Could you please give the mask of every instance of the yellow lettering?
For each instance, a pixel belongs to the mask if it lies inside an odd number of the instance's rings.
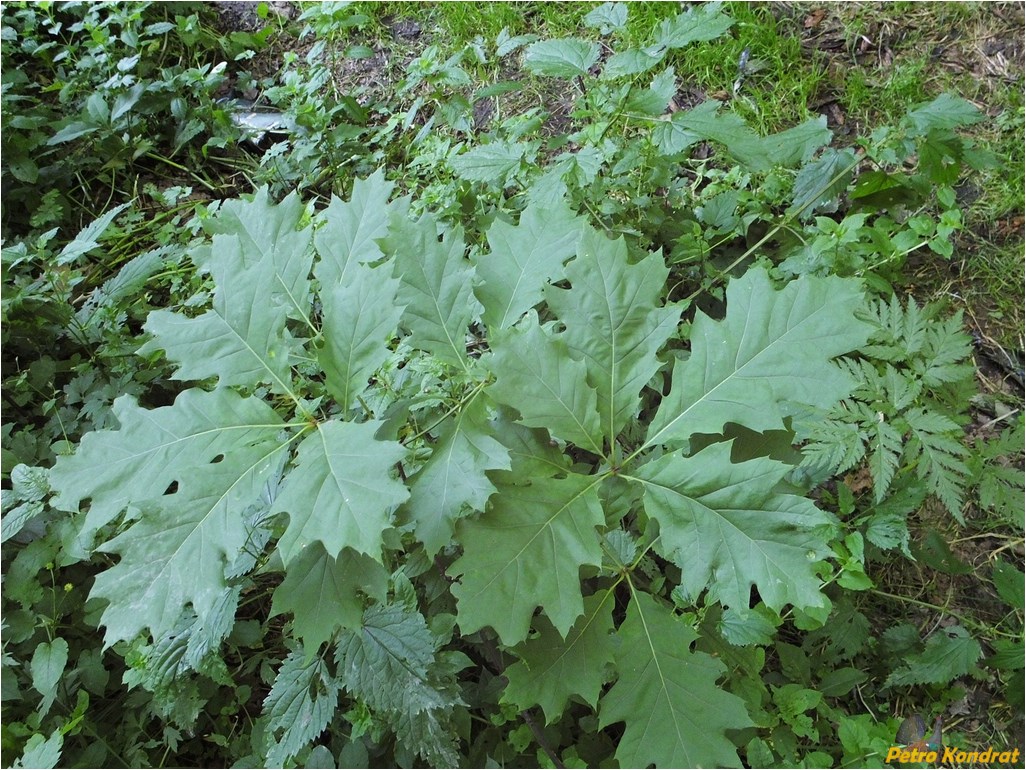
[[[891,746],[889,749],[884,762],[890,762],[898,759],[901,752],[900,747],[895,746]]]
[[[1011,762],[1011,751],[1005,751],[999,753],[996,759],[997,762],[1003,764]]]
[[[930,751],[925,754],[925,757],[920,761],[924,761],[928,763],[933,764],[937,762],[937,751]]]
[[[1012,757],[1010,761],[1013,763],[1019,763],[1020,750],[1019,748],[1015,748],[1012,753]]]
[[[955,762],[956,750],[954,747],[946,746],[944,749],[943,764],[953,763]]]

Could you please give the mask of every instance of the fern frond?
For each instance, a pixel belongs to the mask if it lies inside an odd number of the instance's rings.
[[[884,498],[892,480],[897,470],[902,449],[902,436],[892,425],[887,422],[880,420],[868,427],[869,441],[871,452],[869,459],[870,470],[873,481],[875,502],[881,502]]]
[[[955,316],[942,322],[934,322],[928,330],[922,360],[916,368],[926,386],[933,388],[949,383],[959,382],[972,376],[973,368],[969,363],[972,347],[971,337],[963,332],[962,314],[960,310]]]
[[[946,416],[920,408],[910,411],[905,415],[915,440],[909,443],[910,459],[917,463],[918,476],[928,483],[930,492],[936,496],[960,523],[964,523],[961,509],[964,499],[966,480],[969,470],[964,461],[968,453],[964,446],[960,443],[961,431],[956,423]]]

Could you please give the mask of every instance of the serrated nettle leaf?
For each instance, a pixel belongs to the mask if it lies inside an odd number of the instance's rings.
[[[808,120],[798,125],[775,134],[762,137],[762,148],[769,158],[772,164],[791,167],[810,160],[817,150],[829,144],[833,136],[832,131],[828,130],[826,115]],[[821,184],[831,179],[833,176],[821,177]]]
[[[605,667],[613,661],[617,641],[610,633],[613,627],[612,612],[615,603],[611,593],[604,591],[584,598],[584,612],[564,638],[543,616],[535,620],[540,633],[516,647],[514,651],[521,660],[504,670],[509,683],[502,697],[503,702],[514,703],[521,711],[540,704],[549,725],[561,716],[571,696],[578,696],[594,708],[597,704],[601,687],[605,680]]]
[[[922,652],[906,656],[904,665],[892,672],[885,683],[887,687],[921,684],[943,684],[971,672],[983,654],[980,644],[961,626],[953,626],[935,631],[928,639]]]
[[[362,623],[365,600],[363,594],[384,603],[388,587],[388,574],[382,565],[367,556],[344,548],[336,558],[330,557],[318,542],[303,549],[287,569],[284,580],[274,591],[270,617],[291,611],[294,616],[293,626],[296,636],[302,639],[307,656],[313,655],[324,641],[328,641],[337,630],[358,628]]]
[[[344,202],[334,196],[323,214],[323,225],[314,233],[313,240],[320,258],[314,272],[321,285],[321,292],[330,292],[337,286],[347,283],[347,271],[351,266],[377,261],[385,255],[376,240],[387,236],[390,219],[404,216],[409,202],[407,198],[388,203],[395,185],[385,181],[383,170],[379,170],[366,179],[356,179],[349,202]]]
[[[854,171],[855,155],[850,149],[840,150],[828,147],[818,158],[805,164],[799,171],[795,181],[792,204],[789,212],[802,211],[801,218],[810,218],[817,208],[839,196],[847,187]]]
[[[405,486],[394,478],[395,466],[406,456],[406,449],[399,442],[379,440],[374,436],[383,423],[376,421],[358,423],[331,421],[322,423],[299,444],[296,461],[271,509],[272,513],[289,513],[289,523],[277,545],[286,567],[309,545],[319,541],[330,556],[335,557],[346,547],[367,555],[380,562],[382,558],[383,532],[391,523],[391,513],[410,496]]]
[[[456,519],[474,510],[483,511],[495,488],[485,471],[510,470],[510,451],[492,437],[487,418],[487,406],[484,398],[476,398],[455,416],[438,441],[429,459],[410,483],[410,499],[401,512],[415,523],[415,534],[424,545],[428,556],[433,556],[451,541]]]
[[[691,358],[675,362],[670,393],[663,400],[649,429],[646,445],[683,443],[695,433],[719,433],[729,421],[757,431],[780,429],[784,417],[795,415],[810,407],[827,409],[849,393],[853,381],[830,359],[859,347],[865,340],[870,327],[854,317],[854,309],[863,301],[859,281],[837,278],[800,277],[777,292],[763,269],[755,268],[728,284],[726,317],[717,323],[699,311],[693,321]]]
[[[477,517],[461,519],[457,525],[457,538],[463,545],[463,555],[449,567],[448,574],[462,578],[451,590],[458,603],[458,619],[464,635],[490,625],[505,644],[512,645],[526,639],[534,610],[540,606],[558,631],[564,637],[584,610],[578,569],[585,565],[601,565],[602,553],[596,528],[605,523],[597,493],[599,478],[570,474],[561,479],[537,479],[522,485],[499,485],[487,512]]]
[[[624,109],[629,112],[653,116],[662,115],[667,109],[670,101],[676,93],[676,80],[674,68],[668,67],[660,73],[654,76],[649,86],[645,91],[633,92]]]
[[[429,671],[435,660],[435,641],[422,615],[399,606],[375,605],[366,610],[359,628],[343,632],[335,649],[340,679],[349,693],[359,698],[374,710],[414,713],[446,705],[448,699],[429,682]]]
[[[554,206],[528,205],[516,226],[497,219],[486,233],[490,251],[476,260],[475,269],[478,283],[474,291],[483,308],[482,319],[493,331],[511,326],[529,309],[541,300],[543,287],[549,282],[564,278],[564,263],[572,256],[581,233],[583,220],[562,203]]]
[[[671,48],[681,48],[691,43],[716,39],[726,32],[733,24],[733,20],[721,13],[722,2],[709,2],[689,9],[687,12],[661,22],[656,39],[658,44]]]
[[[84,499],[91,501],[84,527],[92,532],[116,518],[130,502],[160,497],[174,481],[183,482],[192,468],[224,456],[220,470],[227,475],[244,472],[246,466],[234,458],[236,452],[274,436],[283,426],[281,419],[267,404],[256,398],[244,398],[229,390],[203,391],[191,388],[179,395],[173,405],[150,410],[139,407],[134,398],[123,396],[114,401],[113,411],[121,427],[117,430],[96,431],[85,435],[75,455],[59,457],[50,475],[52,488],[57,492],[51,503],[61,510],[76,512]]]
[[[603,455],[602,432],[597,405],[597,392],[586,382],[587,366],[585,362],[574,358],[562,337],[551,334],[539,325],[537,314],[532,310],[519,324],[505,332],[492,335],[493,354],[487,364],[497,378],[487,391],[496,401],[513,407],[520,412],[522,424],[531,427],[547,428],[552,435],[571,442],[598,455]]]
[[[602,79],[609,80],[645,72],[659,64],[663,59],[667,50],[666,46],[657,45],[639,49],[630,49],[616,53],[605,62],[601,75]]]
[[[511,174],[518,169],[528,152],[530,146],[521,142],[507,142],[498,141],[473,148],[451,159],[450,164],[458,177],[467,181],[489,183],[505,186]]]
[[[603,728],[613,723],[625,722],[626,729],[617,747],[616,757],[622,767],[741,767],[735,747],[725,736],[726,729],[742,729],[752,724],[742,700],[716,686],[716,680],[727,670],[722,662],[702,652],[691,653],[689,647],[697,638],[695,631],[674,616],[673,611],[646,594],[632,590],[627,615],[617,632],[620,642],[615,661],[619,677],[612,689],[602,698],[599,708],[599,727]]]
[[[275,738],[267,754],[267,767],[284,767],[285,763],[312,741],[324,730],[335,713],[340,687],[323,660],[317,657],[307,658],[300,650],[289,654],[280,668],[270,692],[263,703],[263,713],[267,719],[267,731]]]
[[[142,515],[123,533],[101,546],[99,550],[120,555],[119,563],[98,575],[89,596],[106,599],[109,603],[102,616],[107,646],[121,640],[130,640],[147,628],[157,639],[171,629],[188,603],[202,621],[208,616],[227,586],[224,573],[228,562],[246,544],[248,536],[244,514],[246,508],[258,499],[268,478],[278,469],[287,441],[275,441],[273,435],[264,443],[235,450],[228,459],[184,470],[176,493],[138,503]]]
[[[60,760],[63,746],[63,733],[59,730],[54,730],[47,739],[40,733],[33,734],[26,742],[22,756],[12,767],[19,768],[55,768]]]
[[[832,553],[825,545],[836,525],[832,518],[805,498],[776,492],[776,488],[790,469],[787,465],[763,458],[736,464],[730,462],[730,443],[717,443],[689,457],[669,453],[640,467],[630,478],[643,484],[645,510],[660,523],[660,538],[655,548],[682,568],[682,584],[693,597],[706,588],[710,601],[718,601],[730,608],[747,609],[753,584],[767,606],[777,612],[787,603],[802,608],[824,605],[815,563]]]
[[[534,43],[525,50],[524,67],[533,74],[565,78],[588,75],[590,69],[598,60],[600,49],[598,43],[574,38],[565,38],[561,39],[547,40]]]
[[[195,318],[164,310],[150,312],[144,327],[154,337],[139,349],[140,355],[163,349],[168,359],[178,364],[173,379],[195,381],[217,376],[220,386],[269,384],[276,393],[291,393],[289,354],[285,327],[288,308],[276,301],[282,294],[285,277],[276,272],[273,250],[247,265],[243,241],[238,235],[217,234],[209,250],[213,255],[208,264],[216,285],[212,309]],[[309,294],[304,280],[288,287],[289,296]]]
[[[595,390],[602,431],[611,444],[629,419],[636,415],[640,405],[640,392],[661,364],[655,355],[675,331],[682,308],[677,306],[658,307],[668,274],[660,253],[652,253],[634,265],[628,264],[627,248],[623,237],[613,242],[592,228],[586,227],[576,257],[565,270],[572,288],[564,291],[550,286],[544,293],[549,306],[566,326],[566,332],[559,337],[585,362],[588,382]]]
[[[583,20],[586,27],[599,28],[601,35],[607,35],[611,32],[623,28],[626,23],[628,14],[627,4],[620,2],[604,2],[588,13]]]
[[[402,220],[394,225],[388,237],[381,242],[387,253],[394,254],[394,273],[401,281],[396,300],[405,307],[401,321],[410,331],[409,344],[463,368],[467,368],[466,339],[469,325],[482,309],[472,294],[474,269],[465,258],[465,248],[462,234],[458,231],[445,233],[440,242],[436,221],[428,214],[416,221]]]
[[[999,596],[1012,609],[1024,607],[1024,573],[1002,559],[997,559],[994,563],[992,574],[992,580]]]
[[[320,294],[323,321],[321,331],[322,342],[317,349],[317,359],[324,371],[325,387],[343,410],[348,410],[367,387],[369,377],[392,355],[387,342],[395,332],[404,310],[395,300],[401,281],[391,277],[389,267],[370,268],[363,264],[355,263],[348,267],[345,280],[328,288],[323,281]]]
[[[977,123],[984,117],[974,105],[966,100],[948,93],[943,93],[930,102],[921,104],[907,114],[904,120],[913,128],[916,135],[924,135],[934,129],[948,130]]]

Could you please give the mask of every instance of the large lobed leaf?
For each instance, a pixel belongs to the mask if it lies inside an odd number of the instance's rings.
[[[403,511],[415,524],[415,535],[424,545],[428,555],[432,557],[451,540],[456,519],[474,510],[482,512],[495,487],[485,472],[510,468],[509,451],[492,436],[486,418],[485,398],[477,398],[455,416],[440,438],[427,462],[410,482],[410,498]]]
[[[597,705],[601,687],[605,680],[605,667],[613,661],[616,648],[615,638],[611,635],[614,600],[611,593],[604,591],[585,598],[583,614],[564,638],[543,616],[534,621],[540,633],[514,648],[521,661],[506,668],[505,673],[509,683],[502,698],[523,710],[540,704],[545,714],[547,724],[556,721],[562,714],[570,697],[578,696],[593,707]]]
[[[173,405],[150,410],[139,407],[134,398],[124,395],[114,402],[113,411],[120,425],[118,430],[98,431],[85,435],[75,455],[59,457],[50,475],[50,483],[56,494],[52,505],[62,510],[76,512],[84,499],[90,501],[85,528],[95,530],[115,519],[130,503],[159,497],[176,481],[184,481],[191,469],[224,455],[217,468],[227,479],[238,478],[246,469],[245,463],[236,458],[235,452],[274,436],[282,428],[282,421],[270,406],[256,398],[244,398],[229,390],[220,389],[210,392],[191,389],[179,395]]]
[[[702,313],[696,314],[692,329],[691,358],[675,363],[670,394],[664,398],[647,434],[646,445],[663,444],[681,445],[696,433],[720,433],[727,422],[734,422],[757,431],[780,429],[784,418],[811,407],[827,409],[849,393],[853,381],[830,360],[864,344],[870,327],[852,315],[863,299],[857,284],[841,278],[803,277],[776,291],[764,269],[754,268],[728,285],[726,318],[717,322]]]
[[[174,379],[195,380],[217,377],[221,386],[269,383],[277,392],[290,393],[288,345],[285,326],[286,318],[308,319],[310,304],[309,275],[313,259],[310,228],[296,230],[304,210],[295,193],[278,205],[271,204],[264,188],[250,201],[235,201],[225,204],[217,217],[207,225],[215,233],[211,245],[193,250],[192,259],[205,271],[212,274],[215,284],[212,308],[197,318],[162,310],[151,312],[144,327],[154,337],[139,349],[141,354],[163,349],[169,359],[179,364]]]
[[[378,561],[382,559],[382,533],[391,524],[391,512],[409,496],[406,487],[393,478],[393,468],[406,454],[406,449],[396,442],[375,439],[380,422],[353,423],[331,421],[320,424],[299,446],[296,467],[292,469],[282,491],[273,504],[272,513],[289,513],[289,524],[277,545],[284,562],[288,566],[309,544],[320,542],[330,556],[335,557],[347,546]]]
[[[319,543],[304,549],[290,567],[282,583],[274,591],[270,617],[289,611],[294,614],[294,632],[303,642],[308,656],[312,654],[339,629],[357,628],[361,625],[365,601],[363,595],[384,603],[387,592],[388,575],[383,566],[366,555],[345,549],[336,557],[330,556]]]
[[[388,275],[387,268],[371,268],[361,264],[349,265],[344,282],[329,286],[322,281],[321,292],[323,325],[321,331],[323,340],[317,349],[317,359],[324,371],[325,387],[343,410],[350,408],[367,387],[369,377],[387,360],[391,352],[386,342],[396,329],[404,309],[395,299],[400,282]]]
[[[621,767],[741,767],[735,747],[725,736],[725,730],[742,728],[752,725],[742,700],[716,686],[716,679],[727,670],[723,663],[709,655],[688,650],[699,635],[649,595],[632,590],[632,598],[624,621],[617,632],[621,642],[615,660],[619,676],[616,684],[603,698],[599,707],[599,728],[618,722],[626,722],[626,729],[616,749],[616,757]]]
[[[585,229],[576,257],[567,267],[566,274],[572,289],[566,290],[549,287],[545,293],[546,301],[567,327],[562,339],[585,363],[588,383],[595,389],[602,431],[611,443],[629,419],[635,417],[640,404],[640,392],[660,365],[656,355],[676,328],[682,309],[678,306],[659,306],[668,274],[660,253],[652,253],[636,264],[628,264],[627,248],[623,239],[612,241],[590,227]]]
[[[265,484],[279,465],[283,444],[272,439],[260,445],[237,449],[223,462],[194,467],[184,474],[176,493],[139,503],[141,518],[126,531],[99,548],[122,556],[116,565],[97,576],[90,596],[109,601],[101,619],[107,629],[104,642],[108,645],[120,640],[130,640],[147,628],[156,639],[170,630],[187,604],[203,620],[214,609],[226,588],[225,568],[246,543],[249,534],[244,524],[244,510],[258,499]]]
[[[520,412],[522,425],[547,429],[554,436],[568,441],[601,456],[603,446],[596,391],[587,384],[587,365],[572,356],[565,340],[539,326],[537,314],[532,310],[519,324],[506,332],[493,335],[494,354],[488,363],[497,380],[487,391],[496,401],[512,406]]]
[[[492,332],[514,324],[529,308],[541,301],[543,288],[547,282],[560,279],[564,274],[563,264],[574,254],[574,247],[581,234],[581,221],[563,204],[551,207],[528,206],[521,216],[519,224],[514,226],[500,220],[494,222],[486,234],[490,251],[476,260],[475,269],[478,280],[475,293],[484,308],[482,318]]]
[[[600,565],[602,556],[596,529],[604,520],[597,493],[598,477],[569,474],[563,479],[537,479],[522,485],[500,485],[487,512],[479,517],[461,519],[456,527],[459,541],[463,544],[464,554],[448,568],[449,574],[463,577],[451,590],[458,600],[458,618],[464,635],[488,625],[495,629],[504,644],[512,645],[526,639],[535,608],[542,607],[556,629],[564,636],[584,610],[578,569],[585,565]]]
[[[775,491],[791,466],[762,457],[733,465],[730,441],[711,445],[690,458],[670,453],[640,467],[633,477],[643,485],[645,510],[660,523],[660,537],[656,548],[682,568],[682,586],[694,597],[707,588],[709,601],[718,601],[731,608],[748,609],[753,584],[766,605],[778,611],[788,602],[801,608],[824,606],[814,563],[830,554],[826,544],[833,520],[806,498]]]
[[[472,294],[474,269],[465,258],[463,237],[459,231],[445,233],[440,241],[437,222],[430,216],[425,215],[415,222],[404,219],[396,223],[382,243],[388,253],[394,255],[394,272],[401,282],[397,295],[398,302],[405,307],[401,320],[411,333],[410,343],[413,347],[435,355],[446,362],[467,368],[466,340],[469,324],[480,312],[480,306]]]

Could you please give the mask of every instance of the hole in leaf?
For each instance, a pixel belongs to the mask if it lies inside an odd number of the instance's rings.
[[[178,481],[173,481],[167,488],[164,493],[164,495],[170,495],[176,493],[178,489]]]

